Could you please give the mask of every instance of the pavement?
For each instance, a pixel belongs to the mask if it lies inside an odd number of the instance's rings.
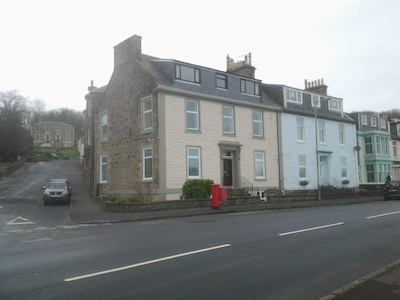
[[[100,200],[95,199],[88,197],[79,199],[79,205],[72,203],[70,209],[72,222],[86,224],[107,223],[130,222],[183,217],[252,211],[298,208],[337,205],[356,204],[370,202],[380,201],[382,197],[357,197],[346,199],[340,199],[315,201],[273,202],[262,202],[258,204],[227,206],[222,203],[219,209],[211,209],[211,202],[209,207],[185,209],[164,210],[145,212],[121,213],[115,213],[104,210]],[[400,259],[390,264],[349,284],[319,299],[321,300],[396,300],[400,300]]]

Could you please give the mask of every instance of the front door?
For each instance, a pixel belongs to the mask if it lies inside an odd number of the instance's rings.
[[[324,186],[328,186],[330,183],[329,173],[328,166],[329,166],[328,161],[328,156],[324,155],[321,155],[320,158],[320,171],[319,169],[320,175],[320,184]]]
[[[233,165],[233,161],[232,158],[224,158],[223,161],[223,186],[233,186],[233,182],[232,177],[233,173],[232,169]]]

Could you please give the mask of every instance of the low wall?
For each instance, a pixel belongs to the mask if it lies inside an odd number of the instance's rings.
[[[166,210],[185,209],[207,207],[211,207],[211,199],[174,200],[170,201],[148,202],[126,203],[116,203],[103,197],[102,202],[105,210],[116,213],[137,212],[142,212]],[[272,195],[267,197],[267,203],[277,203],[300,202],[308,202],[317,201],[316,195],[310,194],[298,194],[294,195],[289,194],[287,195]],[[220,202],[220,207],[258,204],[262,202],[258,197],[254,196],[245,197],[231,198]],[[360,198],[360,195],[353,193],[336,193],[328,194],[322,193],[321,198],[323,200],[338,199],[340,198],[345,199],[352,199]],[[380,193],[375,193],[369,192],[364,194],[364,196],[371,196],[380,195]]]
[[[157,202],[135,203],[115,203],[111,201],[103,199],[103,203],[104,207],[107,211],[114,212],[141,212],[161,210],[188,209],[192,208],[211,207],[211,199],[199,199],[183,200],[161,201]],[[245,205],[252,204],[256,204],[260,203],[260,199],[257,197],[247,197],[245,198],[237,198],[225,200],[220,202],[221,206]]]

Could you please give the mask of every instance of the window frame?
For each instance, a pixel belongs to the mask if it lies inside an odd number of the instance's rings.
[[[366,164],[366,170],[367,182],[375,182],[375,173],[374,169],[375,169],[373,164]]]
[[[266,175],[265,156],[265,152],[263,151],[255,150],[254,153],[254,174],[255,180],[264,180],[266,179]],[[257,157],[258,153],[259,154],[263,156],[260,158]],[[262,174],[258,174],[259,169],[260,170],[262,171]],[[261,169],[260,167],[261,165]]]
[[[257,96],[261,95],[260,94],[260,90],[259,83],[254,81],[241,78],[240,81],[240,92],[243,94]]]
[[[347,179],[347,157],[343,156],[341,157],[340,158],[341,174],[341,178],[343,179]]]
[[[304,121],[305,123],[304,117],[297,117],[296,119],[297,137],[297,141],[300,142],[304,142],[305,140],[305,128]]]
[[[336,99],[331,99],[328,101],[329,109],[329,110],[334,111],[342,112],[343,110],[342,100]]]
[[[372,154],[373,154],[373,141],[371,136],[368,136],[364,137],[365,154],[367,155]]]
[[[201,82],[201,78],[200,69],[195,67],[182,64],[176,64],[175,67],[175,77],[176,79],[181,81],[188,82],[196,84],[200,84]],[[192,76],[186,76],[189,74],[185,73],[190,71],[191,69],[193,72]]]
[[[234,135],[235,133],[235,114],[234,107],[230,105],[222,105],[223,133],[223,134],[228,135]],[[225,114],[227,109],[229,109],[230,114]]]
[[[307,163],[306,165],[307,156],[304,154],[299,154],[298,156],[299,174],[299,180],[306,180],[307,176]],[[305,176],[302,176],[303,175]]]
[[[108,181],[108,160],[107,155],[104,155],[100,156],[100,179],[100,183],[107,183]],[[104,180],[104,176],[105,174],[105,178]],[[104,161],[105,158],[105,163]]]
[[[326,125],[324,120],[318,120],[318,139],[319,143],[324,144],[326,144]]]
[[[339,144],[341,145],[345,145],[346,138],[345,131],[345,124],[341,123],[338,124],[339,138]]]
[[[216,88],[223,89],[227,90],[228,88],[228,83],[227,76],[226,74],[216,73]],[[224,84],[219,84],[219,83],[223,83]]]
[[[142,173],[144,181],[153,179],[153,147],[146,147],[144,148],[143,149],[143,162],[142,160],[143,166]],[[151,154],[149,155],[145,154],[147,153],[145,152],[150,150],[151,152]],[[147,168],[147,164],[149,163],[150,160],[150,169]],[[150,171],[150,176],[148,176],[147,171]]]
[[[379,128],[381,129],[385,129],[386,131],[387,127],[387,121],[384,119],[379,119]]]
[[[105,112],[100,115],[100,137],[101,141],[106,141],[108,138],[108,129],[107,131],[108,123],[108,114]],[[105,121],[104,119],[105,116]]]
[[[371,127],[375,127],[376,129],[377,125],[377,118],[372,116],[370,118]]]
[[[262,138],[264,137],[264,128],[263,115],[263,111],[261,110],[252,110],[252,114],[253,132],[253,137]],[[259,113],[258,119],[257,116],[255,114]],[[258,131],[261,133],[257,134],[257,132]]]
[[[367,115],[361,114],[361,125],[366,125],[364,126],[368,125],[368,119]]]
[[[321,99],[322,97],[318,95],[312,94],[311,95],[311,105],[314,109],[316,105],[317,108],[321,108]],[[317,101],[316,103],[318,104],[314,105],[314,100],[315,96],[317,98],[316,101]]]
[[[185,102],[185,118],[186,116],[185,124],[186,122],[185,126],[186,130],[191,131],[199,131],[200,129],[200,107],[199,109],[200,104],[198,100],[188,99],[186,99]],[[190,116],[194,116],[194,122],[195,127],[191,128],[189,125]],[[194,103],[196,107],[196,110],[188,110],[188,104],[190,103]]]
[[[286,88],[284,94],[285,101],[292,102],[292,103],[303,104],[303,96],[301,91],[294,89],[290,88]],[[293,98],[292,95],[295,95]]]
[[[186,162],[187,166],[186,168],[187,178],[190,179],[201,179],[201,149],[200,147],[192,146],[188,146],[186,149]],[[192,162],[196,162],[196,167],[198,170],[198,174],[194,174],[196,175],[191,174],[192,170],[191,171]],[[194,155],[189,152],[192,150],[194,150],[198,151],[197,155]]]
[[[150,96],[142,99],[142,130],[145,131],[149,131],[153,129],[153,124],[152,120],[153,114],[152,97]],[[149,110],[146,106],[147,103],[150,103],[150,108]]]

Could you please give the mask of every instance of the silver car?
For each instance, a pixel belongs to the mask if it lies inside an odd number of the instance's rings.
[[[72,187],[67,179],[51,179],[48,184],[47,186],[43,186],[43,194],[42,201],[43,205],[45,205],[52,202],[53,203],[64,203],[69,205],[71,202]]]

